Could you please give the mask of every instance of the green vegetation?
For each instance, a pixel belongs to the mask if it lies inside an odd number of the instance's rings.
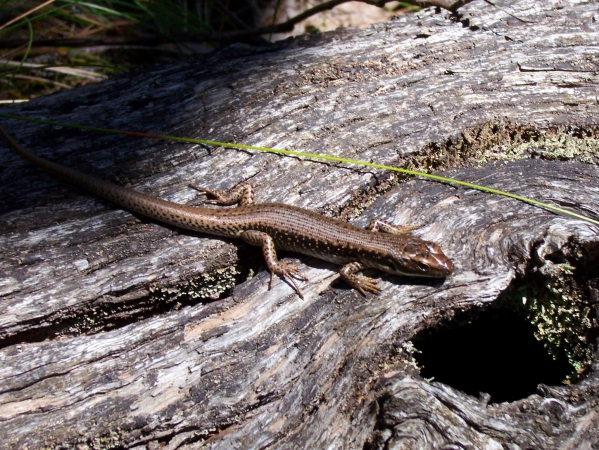
[[[596,288],[596,281],[593,274],[575,267],[584,267],[589,261],[579,257],[586,252],[577,249],[571,253],[581,254],[577,257],[560,255],[555,262],[547,260],[543,266],[535,268],[505,290],[491,307],[506,308],[521,314],[535,327],[535,338],[544,344],[550,354],[555,358],[563,354],[574,369],[568,378],[572,383],[591,368],[595,350],[593,343],[596,339],[599,323],[592,304],[589,300],[593,296],[588,292]]]
[[[210,33],[234,30],[244,26],[254,26],[251,22],[255,14],[245,14],[251,23],[244,23],[236,17],[240,11],[230,11],[217,1],[149,0],[50,0],[43,2],[32,0],[5,0],[0,2],[0,102],[22,101],[53,92],[99,81],[115,73],[159,62],[182,58],[192,53],[209,51],[215,47],[209,44],[181,44],[176,40],[180,34]]]

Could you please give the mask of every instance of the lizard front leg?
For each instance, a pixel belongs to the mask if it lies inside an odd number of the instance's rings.
[[[359,261],[355,261],[345,265],[340,269],[339,273],[342,279],[348,283],[353,288],[359,291],[362,295],[366,295],[366,290],[375,294],[380,294],[381,290],[377,285],[377,281],[375,279],[360,275],[354,274],[358,271],[366,267]]]
[[[303,276],[295,265],[287,261],[279,261],[276,254],[276,250],[274,242],[271,236],[264,232],[253,230],[243,231],[239,236],[249,244],[262,247],[264,259],[271,274],[269,285],[269,291],[272,287],[273,279],[275,274],[280,276],[292,286],[302,300],[304,299],[302,292],[293,279],[294,278],[307,282],[307,278]]]

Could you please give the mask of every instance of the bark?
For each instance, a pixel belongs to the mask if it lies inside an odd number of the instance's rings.
[[[209,444],[216,448],[590,448],[597,445],[599,385],[596,357],[598,227],[510,199],[438,182],[400,179],[384,171],[265,154],[69,129],[1,118],[3,125],[26,147],[40,155],[169,200],[191,204],[202,203],[188,183],[226,189],[246,180],[255,186],[258,202],[285,202],[364,225],[375,215],[392,222],[423,225],[415,234],[438,243],[456,264],[456,273],[444,281],[379,275],[383,294],[364,298],[339,281],[335,265],[291,254],[307,277],[303,301],[280,279],[270,290],[259,250],[238,242],[175,229],[134,215],[55,180],[19,159],[3,144],[0,150],[0,247],[2,252],[0,286],[0,448],[80,447],[99,448],[198,448]],[[433,9],[368,28],[301,37],[264,47],[232,46],[203,59],[121,75],[103,83],[53,95],[0,111],[64,122],[316,152],[405,167],[428,168],[452,177],[531,197],[599,220],[598,117],[599,16],[595,2],[512,0],[500,5],[513,16],[484,2],[471,2],[454,15]],[[556,333],[565,327],[585,342],[587,376],[573,385],[539,386],[538,393],[511,403],[488,403],[488,397],[472,397],[441,383],[422,379],[413,364],[410,343],[418,334],[450,319],[456,312],[484,307],[530,275],[560,290],[580,320],[555,323]]]

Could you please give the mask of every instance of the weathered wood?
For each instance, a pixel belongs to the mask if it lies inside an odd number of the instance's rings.
[[[0,448],[88,445],[93,448],[136,447],[198,448],[209,443],[216,448],[310,447],[353,448],[375,447],[436,448],[453,445],[476,448],[575,448],[596,445],[598,371],[577,385],[539,389],[539,394],[514,403],[488,405],[441,384],[424,382],[410,364],[409,341],[416,333],[463,309],[492,302],[514,279],[532,269],[548,271],[562,262],[590,271],[582,290],[596,304],[597,280],[588,268],[599,263],[598,227],[505,198],[434,182],[408,180],[393,188],[397,178],[381,171],[261,154],[66,129],[1,119],[6,129],[37,154],[179,203],[202,202],[187,186],[191,181],[221,189],[248,180],[255,185],[258,201],[280,201],[348,219],[363,226],[375,215],[396,223],[423,224],[416,234],[439,243],[456,264],[456,274],[444,281],[380,276],[383,295],[364,298],[337,280],[336,266],[301,256],[304,302],[280,279],[268,292],[268,275],[260,265],[260,251],[240,243],[174,229],[137,217],[58,182],[27,164],[2,145],[0,182],[0,300]],[[598,220],[599,212],[597,61],[599,16],[592,2],[512,0],[500,5],[529,24],[480,1],[466,5],[457,16],[431,10],[359,31],[347,30],[295,39],[267,47],[233,46],[204,59],[117,76],[109,81],[8,108],[1,112],[82,124],[317,152],[399,166],[430,167],[451,176],[560,205]]]

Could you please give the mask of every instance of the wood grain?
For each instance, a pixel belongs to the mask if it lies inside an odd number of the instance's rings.
[[[18,158],[3,143],[0,152],[0,448],[76,447],[103,448],[278,448],[580,448],[596,445],[598,379],[594,371],[575,386],[540,387],[538,394],[516,402],[491,405],[441,384],[423,381],[410,361],[409,342],[417,333],[449,319],[455,311],[488,305],[515,280],[532,270],[549,270],[566,263],[587,273],[580,288],[590,305],[597,301],[598,227],[512,200],[436,182],[400,179],[382,171],[248,152],[74,130],[4,119],[1,124],[26,147],[42,156],[176,202],[200,203],[189,182],[225,189],[249,180],[256,188],[257,200],[285,202],[364,225],[373,217],[422,226],[415,234],[438,243],[456,264],[456,273],[445,281],[379,276],[383,294],[364,298],[337,280],[336,266],[291,254],[311,281],[302,284],[304,302],[280,279],[270,292],[258,250],[236,242],[178,230],[133,215],[52,179]],[[531,23],[524,23],[483,2],[471,2],[454,15],[429,9],[363,30],[344,29],[261,47],[234,45],[202,59],[120,75],[102,83],[3,108],[0,112],[81,124],[316,152],[406,167],[426,167],[446,175],[535,198],[599,219],[598,122],[599,16],[594,2],[507,0],[500,6]]]

